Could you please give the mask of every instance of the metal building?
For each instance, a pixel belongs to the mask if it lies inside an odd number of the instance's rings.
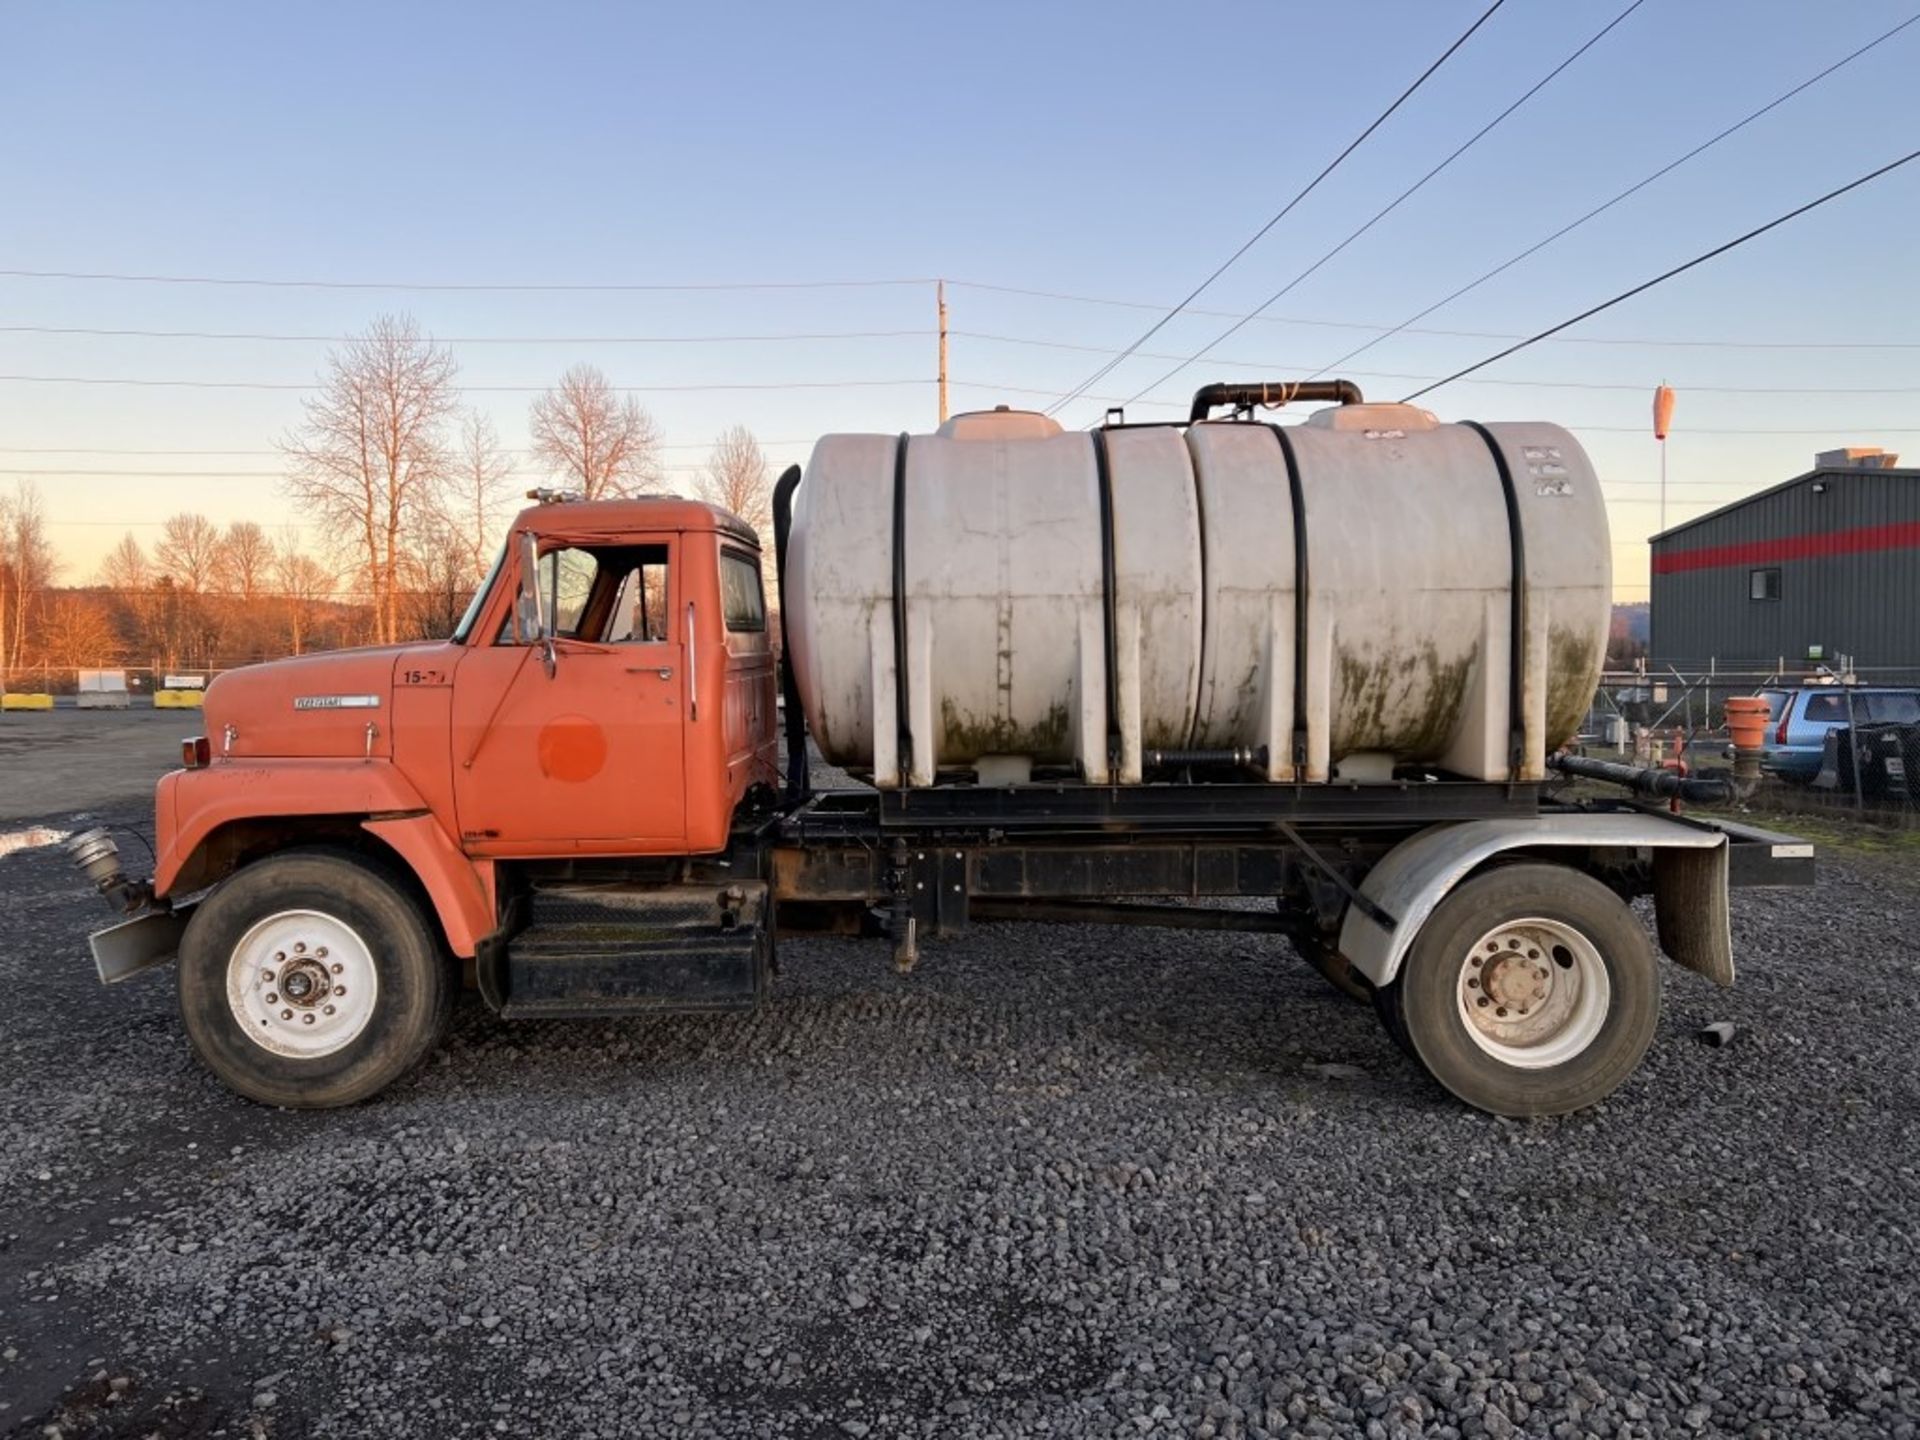
[[[1806,670],[1844,658],[1863,673],[1920,669],[1920,468],[1897,468],[1897,456],[1874,449],[1824,451],[1804,474],[1652,537],[1650,659],[1686,673],[1708,670]]]

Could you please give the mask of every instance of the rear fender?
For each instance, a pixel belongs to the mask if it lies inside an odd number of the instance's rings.
[[[1727,987],[1734,981],[1728,890],[1728,839],[1724,833],[1649,813],[1543,815],[1531,819],[1473,821],[1433,826],[1403,842],[1372,868],[1358,889],[1391,923],[1390,927],[1358,905],[1348,907],[1338,945],[1351,966],[1378,988],[1392,982],[1421,926],[1454,887],[1496,855],[1519,849],[1648,849],[1652,851],[1656,918],[1661,948],[1677,963]]]

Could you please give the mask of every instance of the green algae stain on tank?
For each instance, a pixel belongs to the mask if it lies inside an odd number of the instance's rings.
[[[1454,659],[1444,659],[1430,642],[1411,655],[1401,652],[1369,656],[1337,648],[1332,712],[1335,720],[1331,748],[1334,757],[1359,751],[1385,751],[1403,760],[1432,760],[1444,753],[1459,724],[1468,685],[1479,655],[1476,644]]]
[[[938,753],[942,763],[966,764],[984,755],[1026,755],[1041,763],[1058,763],[1071,759],[1069,740],[1071,717],[1066,703],[1055,703],[1037,723],[1023,726],[1002,715],[982,720],[957,706],[949,696],[941,698],[941,740]]]
[[[1593,634],[1554,626],[1549,629],[1545,750],[1550,754],[1576,735],[1593,701],[1600,674],[1602,656]]]

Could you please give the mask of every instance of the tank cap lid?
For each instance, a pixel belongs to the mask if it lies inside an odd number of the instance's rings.
[[[990,411],[967,412],[953,416],[940,426],[936,433],[943,437],[956,440],[1004,440],[1046,438],[1063,434],[1061,424],[1038,412],[999,406]]]
[[[1425,431],[1439,428],[1440,423],[1434,413],[1418,406],[1399,403],[1364,403],[1321,409],[1310,415],[1304,424],[1310,427],[1342,431],[1397,432]]]

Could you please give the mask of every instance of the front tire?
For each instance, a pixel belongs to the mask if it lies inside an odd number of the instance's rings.
[[[1594,1105],[1614,1092],[1638,1067],[1657,1027],[1660,998],[1658,971],[1646,931],[1625,903],[1598,881],[1565,865],[1526,863],[1496,867],[1464,881],[1438,905],[1411,944],[1396,980],[1379,993],[1381,1013],[1390,1033],[1451,1093],[1477,1108],[1505,1116],[1559,1115]]]
[[[293,1108],[331,1108],[363,1101],[412,1070],[440,1043],[448,1023],[456,984],[450,961],[418,905],[386,868],[345,852],[306,850],[273,855],[244,867],[198,905],[182,939],[177,988],[183,1022],[197,1056],[230,1088],[260,1103]]]

